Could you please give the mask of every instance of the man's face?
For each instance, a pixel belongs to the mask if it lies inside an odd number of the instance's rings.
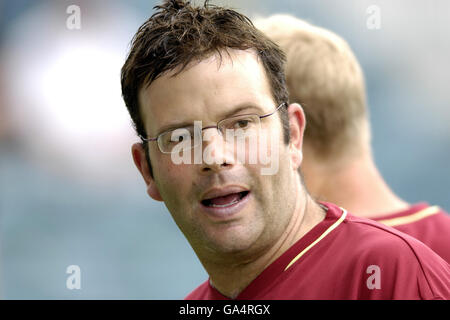
[[[261,129],[269,131],[278,148],[279,160],[278,170],[273,175],[261,175],[261,168],[269,165],[237,162],[234,154],[236,150],[228,147],[215,128],[206,129],[213,138],[209,141],[203,141],[203,149],[208,148],[216,158],[223,160],[216,164],[174,164],[170,154],[161,153],[156,142],[149,142],[149,151],[154,177],[146,177],[146,181],[151,181],[149,193],[153,198],[164,201],[177,224],[197,253],[214,255],[235,254],[252,254],[266,249],[281,236],[290,219],[298,193],[297,183],[298,179],[297,166],[292,164],[289,148],[283,141],[283,133],[279,113],[261,120]],[[277,106],[274,102],[269,83],[262,65],[252,51],[230,50],[231,58],[223,52],[221,65],[216,55],[190,66],[175,77],[172,72],[162,76],[140,92],[139,99],[144,122],[149,137],[155,137],[169,127],[175,128],[193,125],[195,121],[202,121],[202,127],[213,126],[219,121],[230,116],[252,113],[262,115],[273,112]]]

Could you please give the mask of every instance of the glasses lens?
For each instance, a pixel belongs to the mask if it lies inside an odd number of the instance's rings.
[[[219,124],[219,128],[223,134],[225,131],[227,134],[231,134],[234,136],[247,136],[257,134],[260,128],[260,119],[258,115],[241,115],[243,116],[238,116],[222,120]]]
[[[194,139],[195,131],[193,126],[191,127],[179,128],[174,130],[168,131],[159,135],[158,138],[158,144],[161,152],[166,153],[179,152],[189,150],[193,148],[198,139]]]

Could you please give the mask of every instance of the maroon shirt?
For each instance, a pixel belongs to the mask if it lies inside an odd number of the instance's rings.
[[[270,265],[239,294],[235,299],[256,299],[261,300],[282,299],[450,299],[450,265],[421,242],[392,228],[383,225],[371,220],[357,217],[330,203],[323,203],[327,208],[326,217]],[[210,285],[209,279],[188,295],[185,299],[228,299]]]
[[[430,206],[426,203],[420,203],[410,207],[406,210],[378,218],[374,218],[372,219],[381,223],[395,228],[414,237],[424,243],[450,264],[450,215],[438,207],[436,206]]]

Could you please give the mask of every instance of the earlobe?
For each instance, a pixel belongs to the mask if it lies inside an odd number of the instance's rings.
[[[146,184],[147,188],[147,192],[150,197],[157,201],[163,201],[156,184],[150,172],[149,164],[147,162],[145,151],[141,143],[134,143],[131,148],[133,160],[138,170],[141,174]]]
[[[302,150],[304,133],[306,122],[305,116],[302,108],[299,104],[295,103],[288,106],[290,133],[290,150],[292,163],[294,167],[293,169],[296,170],[300,167],[303,157]]]
[[[155,183],[153,179],[151,183],[147,185],[147,194],[153,199],[157,201],[163,201],[163,200]]]

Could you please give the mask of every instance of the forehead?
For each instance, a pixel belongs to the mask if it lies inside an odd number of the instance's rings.
[[[176,70],[166,73],[154,81],[146,88],[141,89],[139,93],[139,102],[143,119],[148,134],[155,134],[157,130],[163,126],[181,121],[218,121],[221,116],[230,112],[234,107],[246,104],[259,108],[263,111],[273,107],[273,98],[269,80],[262,64],[256,53],[251,50],[236,50],[221,51],[221,57],[217,53],[199,62],[190,63],[182,72],[176,74]]]

